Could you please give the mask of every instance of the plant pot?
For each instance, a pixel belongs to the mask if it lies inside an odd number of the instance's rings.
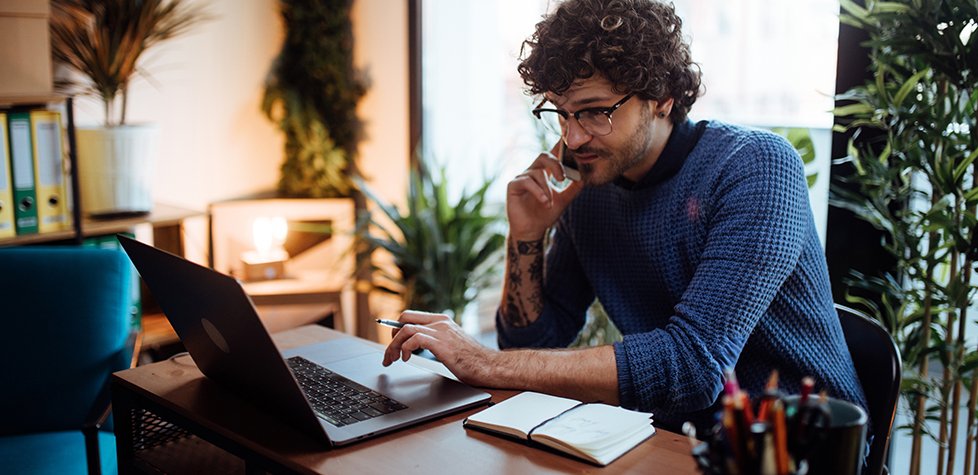
[[[124,214],[146,213],[152,210],[152,181],[159,149],[159,127],[155,124],[141,124],[107,127],[85,127],[76,129],[79,181],[82,210],[90,216],[100,216]]]

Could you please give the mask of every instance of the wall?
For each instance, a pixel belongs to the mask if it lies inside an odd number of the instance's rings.
[[[198,26],[188,34],[151,49],[143,64],[150,77],[136,80],[130,87],[127,122],[156,122],[161,126],[162,146],[154,182],[154,201],[203,210],[211,203],[274,189],[283,157],[283,137],[261,113],[260,106],[266,75],[283,42],[284,34],[276,0],[190,0],[204,4],[214,19]],[[393,200],[404,195],[408,150],[407,39],[407,14],[405,2],[383,0],[355,0],[353,11],[356,66],[365,70],[372,83],[360,106],[359,115],[366,125],[366,138],[361,145],[361,166],[370,181],[386,197]],[[79,99],[76,108],[76,124],[97,124],[102,119],[100,105],[93,100]],[[206,225],[191,226],[189,252],[206,252]]]

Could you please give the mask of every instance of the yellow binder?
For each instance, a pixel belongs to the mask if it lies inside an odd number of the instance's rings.
[[[14,206],[9,153],[9,148],[7,134],[7,121],[6,114],[0,112],[0,238],[14,237],[16,233],[14,225]]]
[[[36,192],[38,217],[38,232],[43,233],[70,229],[65,166],[65,156],[62,138],[61,114],[57,111],[35,110],[30,112],[35,159]]]

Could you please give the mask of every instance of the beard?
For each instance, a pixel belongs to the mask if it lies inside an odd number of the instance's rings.
[[[622,175],[646,156],[652,144],[653,136],[652,130],[648,125],[652,120],[651,106],[643,109],[637,130],[617,149],[608,149],[584,146],[574,150],[567,150],[576,161],[575,154],[593,154],[599,158],[589,163],[578,164],[582,182],[587,186],[596,187],[606,185]]]

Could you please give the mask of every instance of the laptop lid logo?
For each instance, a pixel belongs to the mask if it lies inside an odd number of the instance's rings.
[[[225,339],[215,326],[207,319],[203,318],[201,322],[207,334],[215,345],[222,351],[227,354],[230,354],[230,349]]]

